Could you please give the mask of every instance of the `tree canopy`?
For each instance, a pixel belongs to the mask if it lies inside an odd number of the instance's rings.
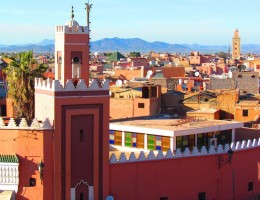
[[[13,109],[14,115],[13,117],[17,118],[21,118],[23,117],[29,119],[34,119],[34,79],[37,77],[42,77],[47,68],[46,64],[37,64],[33,58],[33,54],[32,50],[27,52],[22,52],[17,55],[17,59],[12,58],[13,61],[3,70],[6,75],[7,86],[8,92],[7,90],[7,95],[13,102]]]
[[[136,57],[134,58],[139,57],[141,56],[140,52],[130,52],[130,57]]]

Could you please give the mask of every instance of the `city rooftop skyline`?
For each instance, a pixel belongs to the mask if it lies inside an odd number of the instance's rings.
[[[108,38],[118,37],[123,38],[140,38],[150,42],[159,41],[174,44],[188,44],[197,43],[203,45],[227,45],[232,43],[233,31],[237,28],[240,34],[242,44],[260,44],[260,25],[259,18],[260,0],[251,0],[247,1],[241,0],[221,0],[212,2],[207,0],[190,0],[180,1],[164,0],[160,1],[150,0],[144,0],[140,1],[136,0],[129,1],[109,0],[90,0],[89,3],[93,4],[91,12],[91,35],[92,41]],[[70,0],[60,0],[52,1],[48,0],[37,2],[30,0],[20,1],[10,0],[2,2],[0,11],[1,19],[0,45],[35,43],[39,42],[44,39],[54,39],[54,27],[57,25],[62,25],[70,20],[71,6],[74,6],[75,19],[81,25],[86,25],[86,17],[85,4],[88,0]]]

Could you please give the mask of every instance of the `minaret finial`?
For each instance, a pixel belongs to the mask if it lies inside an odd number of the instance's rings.
[[[72,21],[74,18],[74,7],[72,5],[71,16]]]
[[[88,3],[84,3],[86,4],[86,8],[85,8],[87,12],[87,26],[89,27],[90,20],[89,19],[90,15],[89,17],[90,13],[90,12],[92,5],[93,4],[89,4],[89,0]]]

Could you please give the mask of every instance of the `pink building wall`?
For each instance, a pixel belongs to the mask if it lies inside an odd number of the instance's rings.
[[[169,159],[165,159],[158,161],[143,161],[114,164],[110,164],[110,181],[109,190],[116,200],[133,200],[142,199],[157,200],[163,197],[168,197],[168,199],[176,199],[180,200],[197,199],[200,192],[206,192],[206,199],[232,200],[237,199],[244,199],[254,197],[260,193],[260,156],[259,158],[260,148],[255,148],[253,149],[240,151],[233,154],[232,163],[223,165],[219,169],[219,155],[210,155],[201,157],[192,157]],[[253,191],[248,191],[248,183],[252,181],[254,185]],[[224,154],[220,155],[224,157],[228,156]]]
[[[53,153],[53,147],[52,143],[53,135],[53,130],[39,130],[35,129],[21,130],[12,130],[14,129],[5,130],[1,129],[0,134],[0,150],[1,154],[5,155],[16,154],[19,160],[19,185],[17,194],[16,199],[21,200],[35,199],[35,197],[43,197],[40,199],[52,199],[54,191],[54,184]],[[38,169],[38,165],[42,159],[44,163],[43,184],[41,184],[40,175]],[[30,188],[29,181],[30,178],[36,178],[36,186]]]

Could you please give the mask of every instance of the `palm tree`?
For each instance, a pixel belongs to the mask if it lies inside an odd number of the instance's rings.
[[[42,77],[47,68],[45,64],[36,64],[33,58],[33,54],[32,50],[27,52],[22,52],[18,54],[18,60],[12,59],[13,61],[3,70],[6,75],[7,86],[8,92],[7,90],[7,95],[13,102],[13,111],[14,115],[13,117],[17,118],[21,118],[23,117],[29,119],[34,119],[34,79],[37,77]]]

